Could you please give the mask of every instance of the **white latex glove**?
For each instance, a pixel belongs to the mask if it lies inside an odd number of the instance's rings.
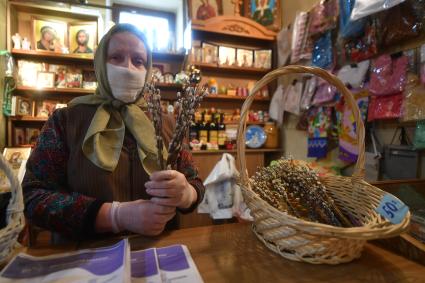
[[[189,208],[197,199],[197,194],[195,189],[189,183],[186,178],[184,174],[174,170],[155,171],[150,177],[150,181],[146,182],[145,185],[148,195],[149,193],[152,197],[151,201],[159,205],[169,206],[174,207],[183,208],[181,209]]]
[[[160,234],[164,230],[166,223],[176,215],[175,207],[164,206],[156,204],[148,200],[135,200],[137,201],[123,202],[113,202],[110,211],[110,215],[113,233],[117,233],[125,230],[144,235],[152,236]]]

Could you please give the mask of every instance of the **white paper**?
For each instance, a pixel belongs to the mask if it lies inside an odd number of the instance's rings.
[[[41,257],[35,257],[24,254],[17,255],[3,270],[0,274],[0,282],[5,283],[14,282],[18,283],[29,282],[41,282],[45,283],[62,282],[66,283],[71,282],[122,282],[126,283],[130,282],[130,251],[127,239],[123,240],[113,246],[104,248],[85,250],[64,254]]]
[[[362,18],[379,12],[393,7],[405,1],[406,0],[356,0],[350,18],[351,21],[355,21]]]

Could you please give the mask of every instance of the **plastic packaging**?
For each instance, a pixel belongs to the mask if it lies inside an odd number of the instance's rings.
[[[390,55],[383,55],[378,58],[372,61],[372,65],[370,77],[370,82],[369,89],[372,94],[377,95],[388,95],[401,92],[404,90],[406,84],[407,78],[407,72],[408,58],[404,55],[392,59]]]
[[[416,125],[416,126],[413,143],[415,149],[424,149],[425,147],[425,121],[418,121]]]
[[[302,93],[302,88],[303,86],[301,81],[294,80],[294,82],[289,86],[287,88],[285,92],[284,105],[284,110],[291,113],[295,115],[299,115],[300,113],[300,104]]]
[[[354,21],[349,20],[354,6],[355,0],[339,0],[340,25],[339,31],[342,38],[346,38],[355,37],[361,35],[364,31],[366,20],[365,18]]]
[[[308,32],[310,37],[319,34],[336,27],[337,20],[338,14],[338,0],[328,0],[326,1],[322,1],[315,5],[310,12],[310,20]]]
[[[404,95],[403,103],[402,108],[402,120],[404,121],[425,120],[425,86],[419,83],[418,79],[415,75],[411,74],[408,77],[408,81]]]
[[[331,123],[332,107],[316,107],[309,110],[308,121],[308,157],[322,158],[326,156],[328,148],[328,141],[327,139],[328,135],[328,131],[330,127]]]
[[[313,66],[316,66],[324,69],[328,69],[332,67],[334,59],[333,57],[332,32],[328,31],[314,43],[314,45],[312,57],[312,62]]]
[[[319,79],[318,86],[312,102],[313,105],[318,105],[330,102],[333,100],[336,93],[336,88],[332,85],[331,85],[327,82],[321,79]]]
[[[344,161],[351,163],[356,162],[358,154],[358,144],[356,138],[356,132],[357,126],[355,122],[354,116],[350,107],[345,103],[344,107],[341,126],[339,133],[339,158]],[[369,95],[367,90],[353,90],[354,96],[358,104],[363,121],[365,120],[368,108]]]
[[[289,29],[288,27],[283,27],[279,33],[277,35],[277,39],[278,59],[278,66],[282,66],[286,65],[291,54],[290,36]]]
[[[413,38],[418,36],[422,28],[422,24],[419,20],[412,7],[409,1],[406,2],[391,9],[380,15],[379,20],[379,28],[381,36],[381,41],[382,45],[387,47],[408,39]]]
[[[399,118],[401,115],[401,110],[403,97],[403,93],[398,93],[393,95],[381,96],[371,96],[370,100],[368,112],[368,120],[369,122],[374,120]]]
[[[350,21],[354,21],[379,12],[393,7],[405,1],[406,0],[356,0],[351,14]]]
[[[291,51],[292,49],[291,58],[291,63],[297,63],[301,58],[302,51],[305,44],[306,44],[308,33],[307,29],[308,19],[308,13],[306,12],[299,12],[296,16],[292,33],[292,38]]]
[[[284,97],[284,89],[282,85],[278,85],[278,86],[272,98],[269,108],[269,112],[270,118],[276,121],[278,125],[281,125],[283,121],[284,107],[283,109]]]
[[[361,87],[366,75],[367,71],[368,71],[370,62],[367,60],[361,62],[357,64],[347,65],[343,67],[338,71],[337,76],[341,81],[347,85],[351,85],[353,88],[357,88]]]
[[[316,90],[317,83],[317,79],[316,77],[312,77],[307,79],[304,85],[304,89],[300,105],[301,112],[309,109],[311,105],[312,101],[312,99]]]
[[[370,24],[366,25],[364,35],[360,37],[347,41],[344,45],[345,58],[350,61],[355,62],[359,62],[370,58],[377,53],[377,37],[376,26],[375,22],[371,22]]]

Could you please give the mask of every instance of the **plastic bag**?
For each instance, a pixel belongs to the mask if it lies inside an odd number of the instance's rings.
[[[296,15],[296,17],[294,21],[294,25],[292,34],[291,55],[291,63],[297,63],[301,58],[301,56],[303,52],[304,47],[307,41],[308,33],[307,27],[308,21],[308,13],[306,12],[301,12]]]
[[[237,184],[237,180],[239,177],[239,173],[236,168],[235,163],[235,159],[231,154],[224,153],[220,161],[215,166],[205,181],[204,185],[206,189],[204,199],[198,207],[198,213],[209,213],[213,219],[228,219],[234,216],[251,221],[253,220],[250,214],[249,209],[243,201],[243,197],[240,188]]]
[[[402,56],[396,57],[393,60],[390,55],[383,55],[378,58],[372,61],[372,65],[370,77],[370,82],[369,89],[372,94],[377,95],[387,95],[391,94],[398,93],[404,90],[406,84],[407,78],[407,71],[408,59],[406,56]]]
[[[326,103],[333,101],[334,98],[337,90],[336,89],[333,85],[330,85],[327,81],[320,79],[319,80],[318,86],[315,95],[314,96],[312,104],[314,105],[318,105]]]
[[[291,49],[289,32],[289,28],[285,27],[281,29],[281,30],[277,35],[277,39],[278,59],[278,66],[282,66],[286,65],[291,54]]]
[[[312,57],[312,62],[313,66],[316,66],[324,69],[328,69],[332,67],[334,60],[333,56],[332,33],[331,31],[328,31],[314,43],[314,45]]]
[[[288,86],[285,92],[284,105],[284,110],[293,114],[298,115],[300,114],[300,104],[302,93],[302,88],[303,86],[301,81],[294,80],[292,84]]]
[[[404,95],[403,103],[402,108],[402,121],[425,120],[425,86],[419,83],[417,76],[411,74],[407,77],[409,78]]]
[[[328,134],[331,124],[332,107],[317,107],[309,110],[308,119],[308,150],[307,157],[322,158],[326,156],[328,148]]]
[[[392,8],[379,16],[379,28],[381,36],[381,41],[382,45],[388,47],[407,39],[413,38],[418,36],[422,27],[422,23],[418,19],[409,1]]]
[[[310,20],[308,32],[309,36],[313,36],[319,34],[336,27],[337,20],[338,14],[338,4],[337,0],[329,0],[325,1],[322,1],[315,5],[310,12]]]
[[[338,71],[337,76],[343,83],[347,85],[351,85],[353,88],[357,88],[361,87],[364,80],[367,72],[369,68],[369,61],[367,60],[361,62],[357,64],[347,65],[343,67]]]
[[[279,85],[276,90],[274,94],[270,103],[269,110],[269,114],[270,118],[276,121],[278,125],[281,125],[283,121],[284,107],[283,108],[284,102],[284,89],[282,85]]]
[[[316,90],[317,83],[317,79],[316,77],[312,77],[307,79],[304,85],[304,89],[300,105],[301,111],[304,111],[309,109],[311,105],[312,99]]]
[[[413,144],[415,149],[424,149],[425,147],[425,120],[423,120],[417,122],[414,137]]]
[[[364,35],[360,37],[352,39],[346,42],[345,42],[343,51],[346,59],[353,62],[359,62],[368,59],[377,54],[377,39],[376,24],[373,22],[366,26]]]
[[[390,95],[384,96],[371,96],[370,100],[368,112],[368,122],[375,120],[382,119],[388,119],[399,118],[401,115],[401,111],[403,96],[402,92],[397,94]]]
[[[346,38],[355,37],[361,35],[364,31],[366,20],[365,18],[354,21],[349,20],[354,6],[355,0],[339,0],[340,25],[340,34],[342,38]]]
[[[374,14],[379,12],[393,7],[405,1],[406,0],[356,0],[351,15],[350,20],[353,21],[363,18],[369,15]]]
[[[356,162],[358,154],[358,145],[356,137],[357,125],[351,108],[345,102],[340,130],[339,135],[339,158],[346,162],[352,163]],[[368,108],[369,95],[367,90],[355,90],[351,92],[353,93],[360,111],[362,120],[365,120]]]

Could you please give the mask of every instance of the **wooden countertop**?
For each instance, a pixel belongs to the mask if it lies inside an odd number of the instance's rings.
[[[383,282],[425,282],[425,266],[419,264],[404,258],[372,244],[367,244],[361,258],[349,263],[335,266],[323,265],[314,265],[289,261],[268,250],[252,233],[250,225],[237,223],[185,229],[168,232],[159,237],[151,238],[136,236],[129,238],[133,250],[177,244],[187,245],[194,260],[205,282],[314,282],[372,282],[376,283]],[[36,255],[46,255],[76,248],[72,245],[57,247],[49,247],[41,242],[39,247],[27,249],[29,254]],[[92,247],[107,244],[104,241],[92,243],[86,243],[78,248]]]

